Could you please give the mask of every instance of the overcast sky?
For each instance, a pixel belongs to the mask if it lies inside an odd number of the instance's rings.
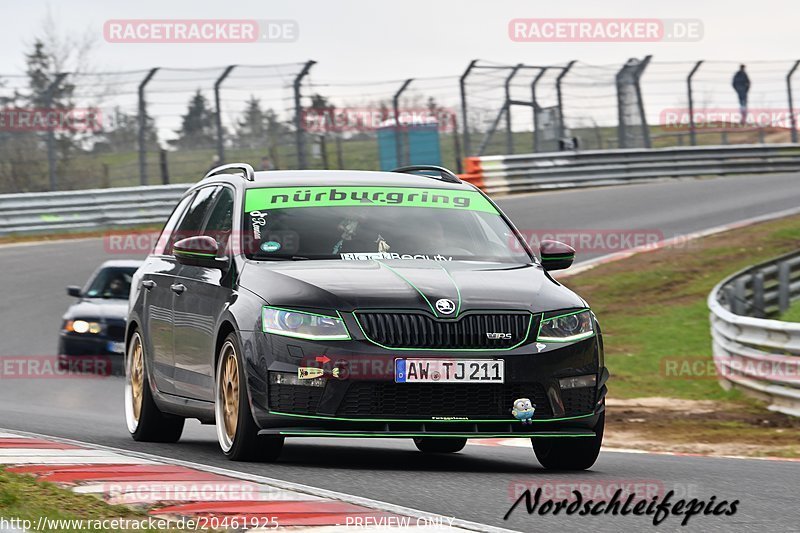
[[[658,61],[710,59],[739,61],[800,58],[799,22],[800,4],[797,0],[667,0],[578,0],[556,1],[534,0],[382,0],[226,0],[222,1],[156,0],[70,0],[66,2],[48,2],[59,25],[68,32],[96,32],[97,42],[93,57],[98,70],[140,69],[153,66],[176,67],[279,63],[316,59],[315,75],[329,79],[393,79],[415,76],[449,75],[461,72],[469,59],[478,58],[507,63],[561,63],[572,58],[595,64],[619,63],[629,57],[653,54]],[[508,37],[508,21],[515,18],[554,18],[700,18],[704,27],[704,38],[697,43],[516,43]],[[106,19],[293,19],[299,24],[300,36],[295,43],[209,44],[114,44],[103,41],[102,29]],[[45,0],[4,0],[0,8],[5,22],[0,38],[0,74],[19,73],[23,67],[23,53],[39,30],[49,5]]]

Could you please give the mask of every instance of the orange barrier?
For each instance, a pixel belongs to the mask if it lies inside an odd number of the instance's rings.
[[[465,174],[460,174],[459,178],[472,184],[479,188],[483,189],[484,185],[483,178],[483,172],[480,157],[467,157],[464,161]]]

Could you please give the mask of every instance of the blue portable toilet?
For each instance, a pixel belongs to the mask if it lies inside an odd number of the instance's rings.
[[[441,165],[441,153],[440,146],[439,125],[435,118],[431,117],[424,122],[405,125],[401,117],[401,128],[397,128],[393,118],[383,122],[377,131],[380,166],[381,170],[388,171],[401,166],[410,165]],[[401,159],[397,158],[398,149],[397,140],[399,134]]]

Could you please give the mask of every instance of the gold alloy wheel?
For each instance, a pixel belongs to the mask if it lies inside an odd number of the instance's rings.
[[[138,422],[140,417],[143,402],[144,382],[144,372],[143,351],[141,342],[137,339],[134,348],[132,356],[130,371],[131,394],[133,415],[134,419]]]
[[[238,365],[234,348],[230,343],[226,343],[223,355],[224,361],[222,365],[223,373],[220,385],[220,394],[223,405],[223,420],[225,432],[228,438],[233,441],[236,431],[238,422],[239,402],[239,380]]]

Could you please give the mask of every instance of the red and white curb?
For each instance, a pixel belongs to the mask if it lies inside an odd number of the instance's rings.
[[[298,531],[348,531],[369,532],[411,527],[416,531],[478,531],[501,532],[506,530],[327,490],[229,470],[63,439],[7,430],[0,433],[0,465],[8,472],[33,475],[39,480],[56,483],[77,493],[93,494],[112,504],[121,504],[146,509],[150,516],[178,521],[182,518],[204,519],[224,524],[224,519],[235,520],[240,524],[263,524],[263,532],[278,527]]]

